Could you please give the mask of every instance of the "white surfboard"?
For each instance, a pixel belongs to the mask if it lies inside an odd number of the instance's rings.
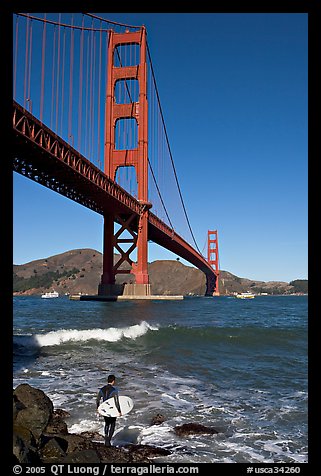
[[[98,413],[103,416],[110,417],[118,417],[119,413],[115,404],[115,400],[113,396],[103,402],[98,408]],[[134,405],[133,401],[130,397],[126,396],[119,396],[119,402],[121,410],[122,415],[124,415],[128,413],[133,409]]]

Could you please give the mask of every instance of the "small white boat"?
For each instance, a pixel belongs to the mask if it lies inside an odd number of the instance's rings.
[[[57,298],[59,297],[59,293],[55,291],[51,291],[53,292],[47,292],[41,295],[41,298]]]
[[[234,297],[241,299],[252,299],[256,296],[252,293],[248,292],[241,292],[243,293],[236,294],[236,296]]]

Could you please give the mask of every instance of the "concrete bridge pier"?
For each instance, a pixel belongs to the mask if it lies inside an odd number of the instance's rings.
[[[138,299],[144,297],[151,296],[151,284],[127,284],[129,283],[121,284],[108,284],[100,283],[98,287],[98,295],[101,296],[124,296],[122,297],[128,296],[133,299],[136,295]]]

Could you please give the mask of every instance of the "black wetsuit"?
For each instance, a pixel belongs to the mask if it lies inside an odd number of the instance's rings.
[[[118,395],[118,390],[110,384],[107,384],[99,390],[96,401],[97,408],[99,407],[101,398],[104,401],[110,398],[114,397],[117,410],[121,412]],[[113,435],[115,429],[116,421],[116,417],[108,417],[104,416],[105,424],[104,430],[105,434],[105,445],[110,447],[111,443],[111,439]]]

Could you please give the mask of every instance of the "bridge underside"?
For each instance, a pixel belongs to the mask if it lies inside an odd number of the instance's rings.
[[[13,170],[47,187],[100,214],[111,222],[115,222],[121,225],[128,223],[127,227],[133,236],[137,236],[142,209],[142,204],[109,178],[99,169],[63,140],[19,105],[14,102],[14,114],[13,118],[14,136],[12,153],[13,157]],[[213,295],[217,277],[214,271],[204,257],[155,215],[148,210],[148,239],[165,248],[189,262],[205,273],[207,280],[206,294]],[[113,284],[112,278],[109,284]]]

